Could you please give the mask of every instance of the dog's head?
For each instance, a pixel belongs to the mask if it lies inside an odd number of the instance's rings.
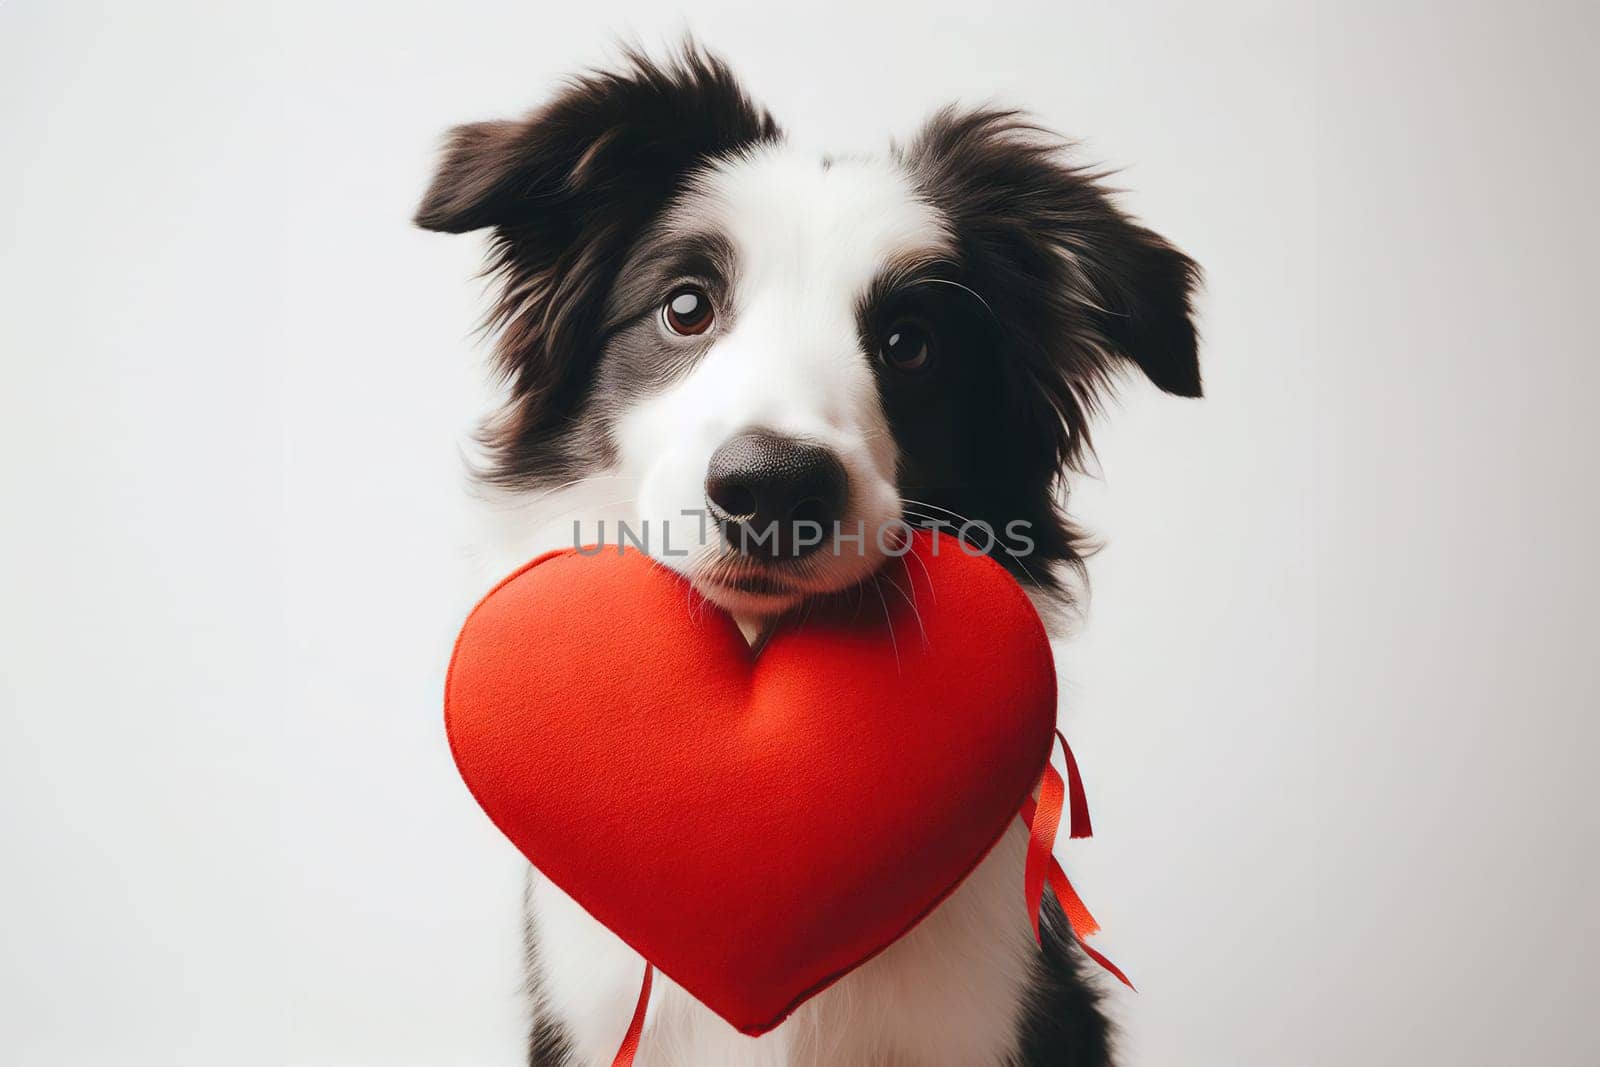
[[[1165,391],[1195,397],[1201,391],[1189,297],[1198,272],[1189,258],[1115,208],[1093,174],[1062,162],[1058,143],[1014,111],[942,111],[911,143],[880,158],[816,158],[787,147],[774,120],[747,98],[724,65],[692,48],[667,65],[634,54],[623,71],[584,76],[527,119],[464,126],[454,131],[416,222],[446,233],[491,228],[498,360],[510,386],[507,407],[484,427],[487,481],[515,490],[547,490],[602,475],[626,498],[607,503],[631,524],[624,535],[691,578],[708,597],[741,614],[780,612],[806,597],[856,585],[901,547],[907,526],[940,527],[1048,588],[1055,566],[1079,560],[1058,480],[1087,447],[1087,418],[1121,363],[1134,364]],[[617,529],[582,531],[615,544]]]

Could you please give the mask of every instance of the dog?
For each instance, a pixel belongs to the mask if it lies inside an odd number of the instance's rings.
[[[615,69],[581,74],[527,118],[464,125],[451,132],[415,223],[448,234],[489,229],[490,327],[506,403],[482,425],[476,479],[493,503],[486,542],[506,570],[542,549],[622,536],[640,545],[734,617],[754,641],[774,619],[816,598],[866,586],[904,539],[883,530],[939,529],[990,552],[1046,608],[1070,603],[1083,570],[1084,539],[1063,513],[1065,478],[1089,449],[1089,418],[1122,367],[1135,368],[1163,391],[1192,398],[1202,393],[1192,306],[1200,271],[1190,258],[1117,208],[1097,172],[1065,161],[1064,144],[1020,112],[990,108],[939,110],[912,140],[876,157],[819,158],[788,146],[776,121],[750,99],[725,64],[691,42],[664,61],[631,50]],[[639,1063],[693,1067],[1104,1065],[1113,1061],[1110,1025],[1059,907],[1047,898],[1041,946],[1032,939],[1021,893],[1026,837],[1017,823],[959,889],[912,931],[759,1038],[743,1037],[664,977],[657,981]],[[637,998],[643,961],[554,886],[531,871],[526,898],[531,1067],[611,1063]]]

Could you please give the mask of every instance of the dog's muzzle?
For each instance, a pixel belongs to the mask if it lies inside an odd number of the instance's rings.
[[[834,535],[848,501],[848,475],[836,454],[824,446],[762,430],[750,430],[732,436],[710,457],[705,486],[709,510],[727,543],[743,556],[771,561],[797,559],[814,553]]]

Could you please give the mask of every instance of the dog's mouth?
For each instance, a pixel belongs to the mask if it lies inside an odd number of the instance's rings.
[[[703,597],[738,617],[779,615],[813,603],[848,594],[870,579],[888,558],[903,552],[909,529],[898,518],[881,537],[864,523],[844,524],[820,545],[780,540],[766,551],[753,551],[723,534],[722,543],[705,545],[700,554],[683,571]]]
[[[721,602],[730,594],[735,598],[763,598],[797,602],[806,592],[793,564],[782,561],[763,563],[734,556],[718,558],[702,569],[696,577],[696,582],[711,599]]]
[[[795,608],[811,599],[833,595],[859,582],[861,575],[840,571],[817,558],[757,560],[735,554],[718,557],[698,569],[691,580],[706,598],[736,615],[776,615]]]
[[[769,573],[749,572],[707,578],[710,583],[739,593],[784,596],[796,594],[800,592],[787,582]]]

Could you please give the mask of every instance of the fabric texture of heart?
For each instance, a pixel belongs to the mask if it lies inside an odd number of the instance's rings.
[[[459,770],[484,811],[535,867],[656,967],[740,1031],[757,1035],[905,933],[955,889],[1002,835],[1046,767],[1054,729],[1055,675],[1044,628],[1020,587],[994,561],[968,555],[953,538],[917,535],[910,556],[890,560],[876,581],[830,605],[781,623],[756,655],[729,616],[698,596],[683,579],[635,551],[559,552],[537,559],[499,584],[475,608],[460,633],[446,684],[446,729]]]

